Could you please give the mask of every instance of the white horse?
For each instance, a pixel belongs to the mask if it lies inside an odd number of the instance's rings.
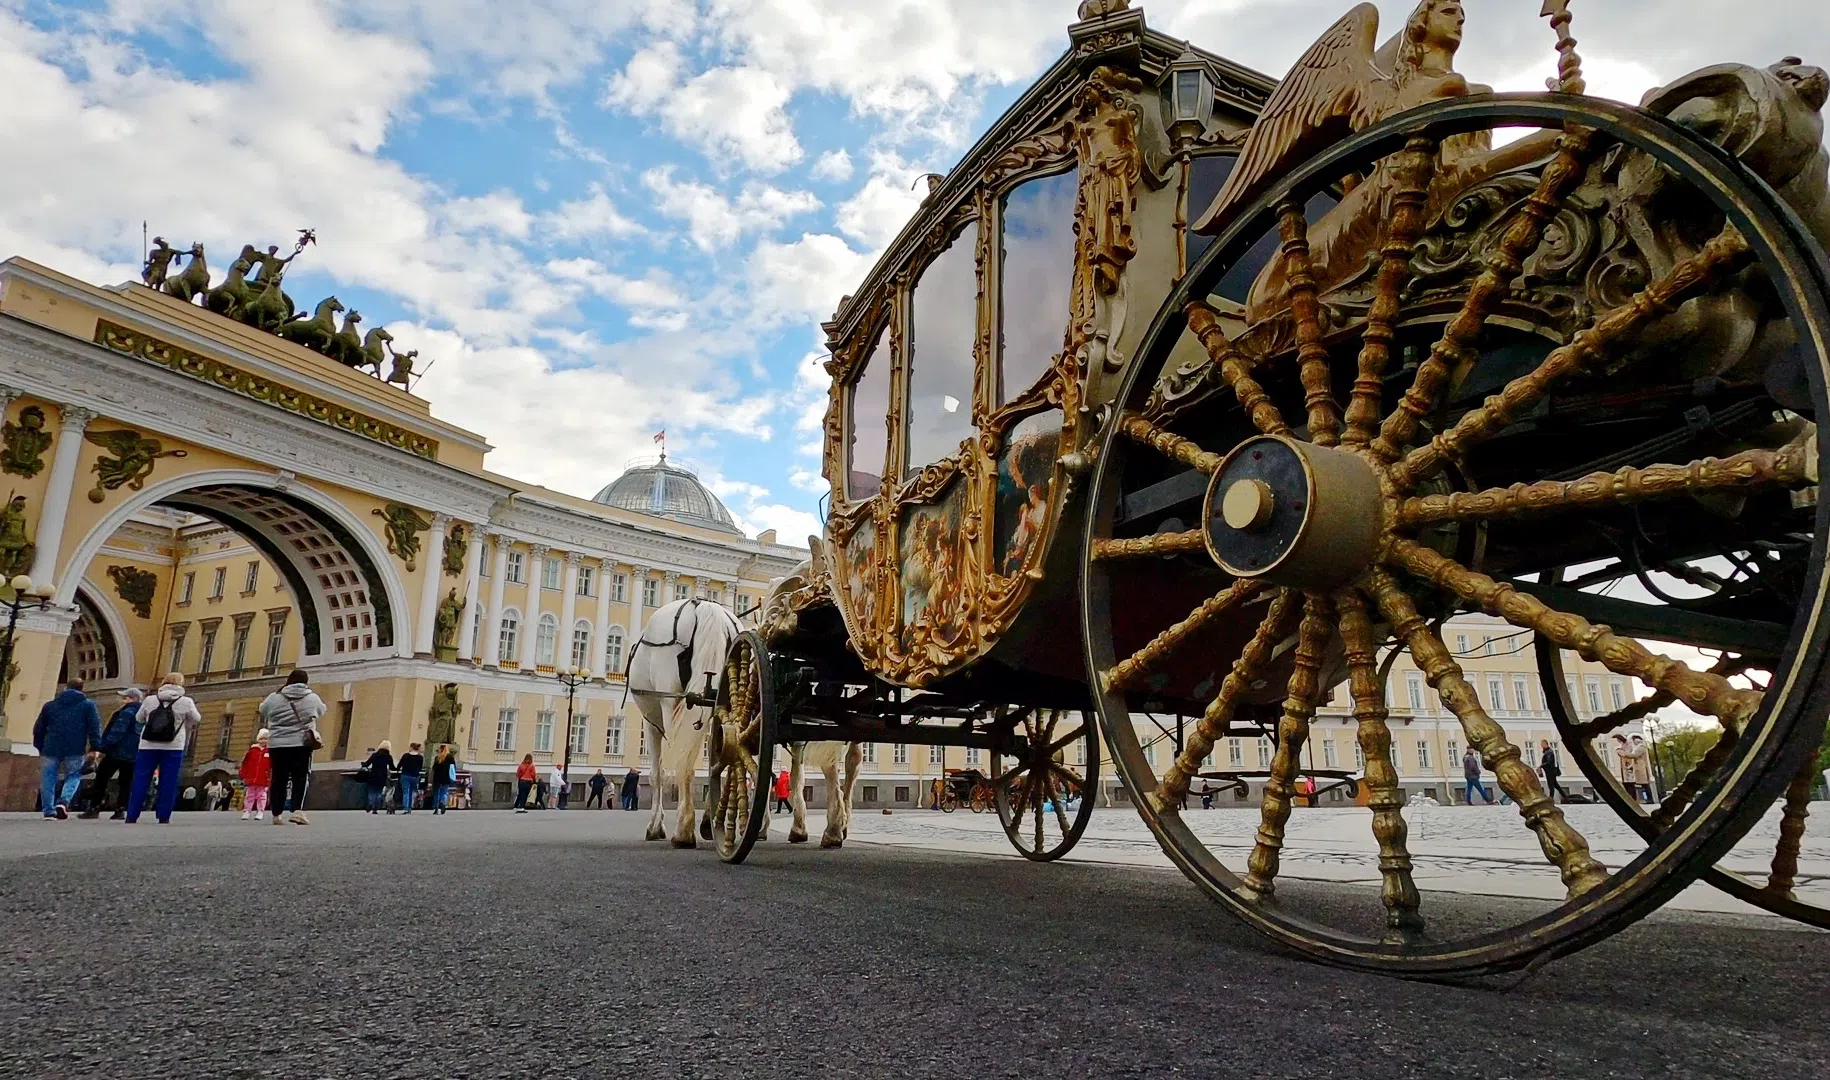
[[[687,704],[685,693],[715,696],[724,671],[728,651],[740,632],[736,617],[722,605],[707,599],[687,599],[668,603],[650,617],[633,647],[626,672],[628,692],[624,708],[626,718],[646,725],[649,763],[655,799],[645,838],[656,841],[667,837],[663,816],[667,779],[673,777],[679,792],[679,809],[672,840],[674,847],[694,847],[694,776],[706,737],[711,708]]]
[[[810,765],[822,773],[826,782],[827,806],[827,823],[821,839],[821,848],[839,848],[848,835],[853,789],[861,759],[860,744],[822,741],[797,743],[790,745],[790,805],[793,817],[788,840],[793,844],[808,840],[803,784],[804,769]],[[841,753],[844,759],[843,776],[839,773]],[[764,836],[768,830],[765,818]]]

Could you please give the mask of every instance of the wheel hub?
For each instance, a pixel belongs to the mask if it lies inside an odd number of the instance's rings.
[[[1259,436],[1240,444],[1225,458],[1210,480],[1203,511],[1205,543],[1216,562],[1234,577],[1263,579],[1281,586],[1306,589],[1329,589],[1351,581],[1372,564],[1380,534],[1382,504],[1377,476],[1366,460],[1358,454],[1278,436]]]

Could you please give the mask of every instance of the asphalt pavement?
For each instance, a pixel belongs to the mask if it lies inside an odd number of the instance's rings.
[[[1532,974],[1466,986],[1412,983],[1324,968],[1286,955],[1228,918],[1173,870],[1085,863],[1055,864],[856,842],[839,851],[766,844],[742,868],[640,839],[641,814],[570,812],[393,817],[320,813],[311,827],[248,825],[229,815],[180,814],[171,827],[0,816],[0,926],[4,927],[0,1077],[91,1077],[1048,1077],[1830,1077],[1830,936],[1767,918],[1690,912],[1662,913],[1606,943]],[[1437,918],[1484,921],[1509,899],[1430,896]]]

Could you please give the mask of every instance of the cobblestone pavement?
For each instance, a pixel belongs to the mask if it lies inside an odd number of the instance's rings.
[[[1562,884],[1513,806],[1408,806],[1409,848],[1416,858],[1415,878],[1420,888],[1486,895],[1553,899],[1562,895]],[[1367,810],[1356,808],[1296,808],[1290,821],[1281,874],[1286,877],[1358,884],[1378,884],[1377,851]],[[994,812],[978,815],[962,810],[948,815],[928,811],[856,812],[851,834],[861,841],[990,854],[1013,853]],[[1085,835],[1068,858],[1129,865],[1172,866],[1134,810],[1124,805],[1096,810]],[[1260,818],[1257,808],[1194,810],[1184,813],[1193,830],[1229,865],[1242,868]],[[1624,865],[1643,850],[1634,834],[1607,808],[1599,805],[1564,806],[1565,814],[1606,866]],[[1818,803],[1801,851],[1797,896],[1830,906],[1830,804]],[[1779,812],[1776,807],[1736,848],[1723,865],[1764,879],[1776,841]],[[1672,902],[1686,909],[1758,914],[1756,909],[1700,883]]]
[[[1712,1078],[1823,1076],[1830,1035],[1817,1020],[1830,993],[1830,936],[1771,919],[1693,912],[1662,913],[1591,949],[1519,977],[1459,985],[1408,983],[1328,969],[1288,957],[1231,919],[1174,872],[1148,865],[1038,864],[888,843],[788,847],[779,834],[741,867],[638,839],[646,815],[594,812],[389,817],[327,812],[306,828],[242,823],[230,814],[180,814],[169,827],[0,816],[0,1024],[0,1077],[367,1077],[870,1078],[1203,1077]],[[1525,900],[1433,895],[1434,924],[1450,932],[1518,914]],[[989,819],[859,816],[857,838],[985,829]],[[1323,901],[1362,907],[1368,889],[1322,883],[1311,888]],[[1129,834],[1119,809],[1100,816],[1098,844],[1119,846]],[[1240,816],[1216,813],[1212,829],[1235,830]]]

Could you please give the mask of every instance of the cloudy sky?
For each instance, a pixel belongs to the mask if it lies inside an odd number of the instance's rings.
[[[304,225],[320,237],[288,277],[301,303],[332,292],[436,365],[420,387],[440,417],[488,435],[495,470],[588,497],[666,427],[672,452],[697,464],[747,527],[798,537],[818,529],[818,418],[824,394],[818,327],[911,214],[918,175],[946,169],[1065,45],[1072,0],[0,0],[0,248],[102,284],[137,275],[142,221],[180,247],[201,240],[219,263],[244,242],[285,243]],[[1592,90],[1625,97],[1699,65],[1733,59],[1768,64],[1790,50],[1830,63],[1830,5],[1793,0],[1572,0]],[[1342,0],[1158,0],[1144,5],[1153,25],[1276,74],[1348,5]],[[1533,0],[1471,0],[1461,70],[1503,89],[1534,89],[1554,68],[1553,39]],[[1380,3],[1389,32],[1411,5]]]

